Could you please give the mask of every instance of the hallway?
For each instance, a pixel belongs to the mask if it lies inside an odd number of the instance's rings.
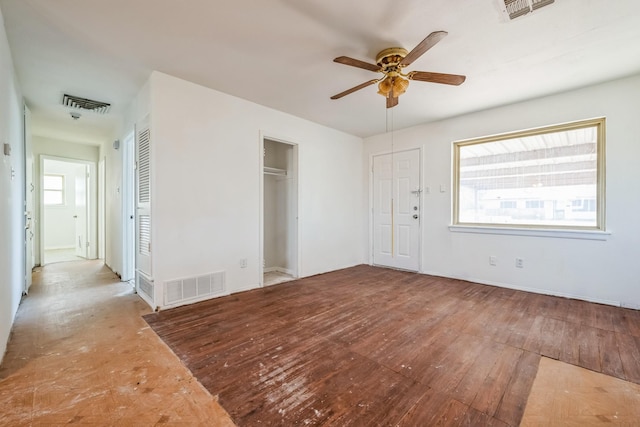
[[[23,300],[18,312],[11,339],[0,370],[0,405],[3,409],[0,425],[8,426],[80,424],[85,425],[178,425],[234,426],[225,412],[140,317],[152,311],[132,290],[129,284],[122,283],[100,260],[52,264],[36,270],[29,296]]]

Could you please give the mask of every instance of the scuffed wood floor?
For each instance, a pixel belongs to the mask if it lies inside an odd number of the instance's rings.
[[[218,398],[238,426],[269,425],[399,425],[403,426],[468,425],[516,426],[520,423],[542,355],[640,384],[640,313],[636,311],[435,277],[366,266],[359,266],[145,316],[146,320],[208,390]]]

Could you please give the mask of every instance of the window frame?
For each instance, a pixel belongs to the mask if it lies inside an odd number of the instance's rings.
[[[453,191],[452,228],[488,229],[503,230],[535,230],[576,232],[606,232],[605,214],[606,210],[605,179],[606,160],[605,156],[606,136],[606,117],[595,118],[535,128],[455,141],[453,143]],[[460,205],[460,151],[461,147],[501,141],[511,139],[575,130],[595,126],[597,136],[596,149],[596,224],[587,226],[571,225],[525,224],[483,223],[471,222],[463,222],[459,221]]]
[[[44,206],[55,207],[66,206],[66,194],[65,190],[66,186],[66,176],[63,174],[48,173],[43,175],[43,197],[42,202]],[[61,188],[47,188],[45,184],[46,180],[48,176],[61,178]],[[48,203],[44,200],[46,199],[45,194],[48,192],[56,192],[61,194],[61,203]]]

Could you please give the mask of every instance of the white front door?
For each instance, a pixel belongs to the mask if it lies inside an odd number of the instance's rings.
[[[420,209],[421,205],[420,174],[420,149],[415,149],[388,154],[373,157],[373,207],[372,211],[373,235],[373,264],[414,271],[420,271]]]

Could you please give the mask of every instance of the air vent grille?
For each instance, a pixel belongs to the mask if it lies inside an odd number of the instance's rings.
[[[165,282],[165,305],[171,305],[185,303],[194,300],[200,300],[225,294],[226,285],[225,284],[225,271],[220,271],[195,277],[173,280]]]
[[[139,271],[136,271],[136,283],[138,292],[145,295],[150,301],[154,301],[154,284],[153,280],[149,278],[145,275]]]
[[[501,0],[504,4],[504,11],[508,16],[512,20],[516,18],[527,14],[547,5],[554,3],[554,0]]]
[[[64,94],[62,101],[62,105],[72,108],[86,110],[94,112],[100,114],[104,114],[108,113],[110,108],[110,104],[108,103],[97,101],[75,96],[66,94]]]

